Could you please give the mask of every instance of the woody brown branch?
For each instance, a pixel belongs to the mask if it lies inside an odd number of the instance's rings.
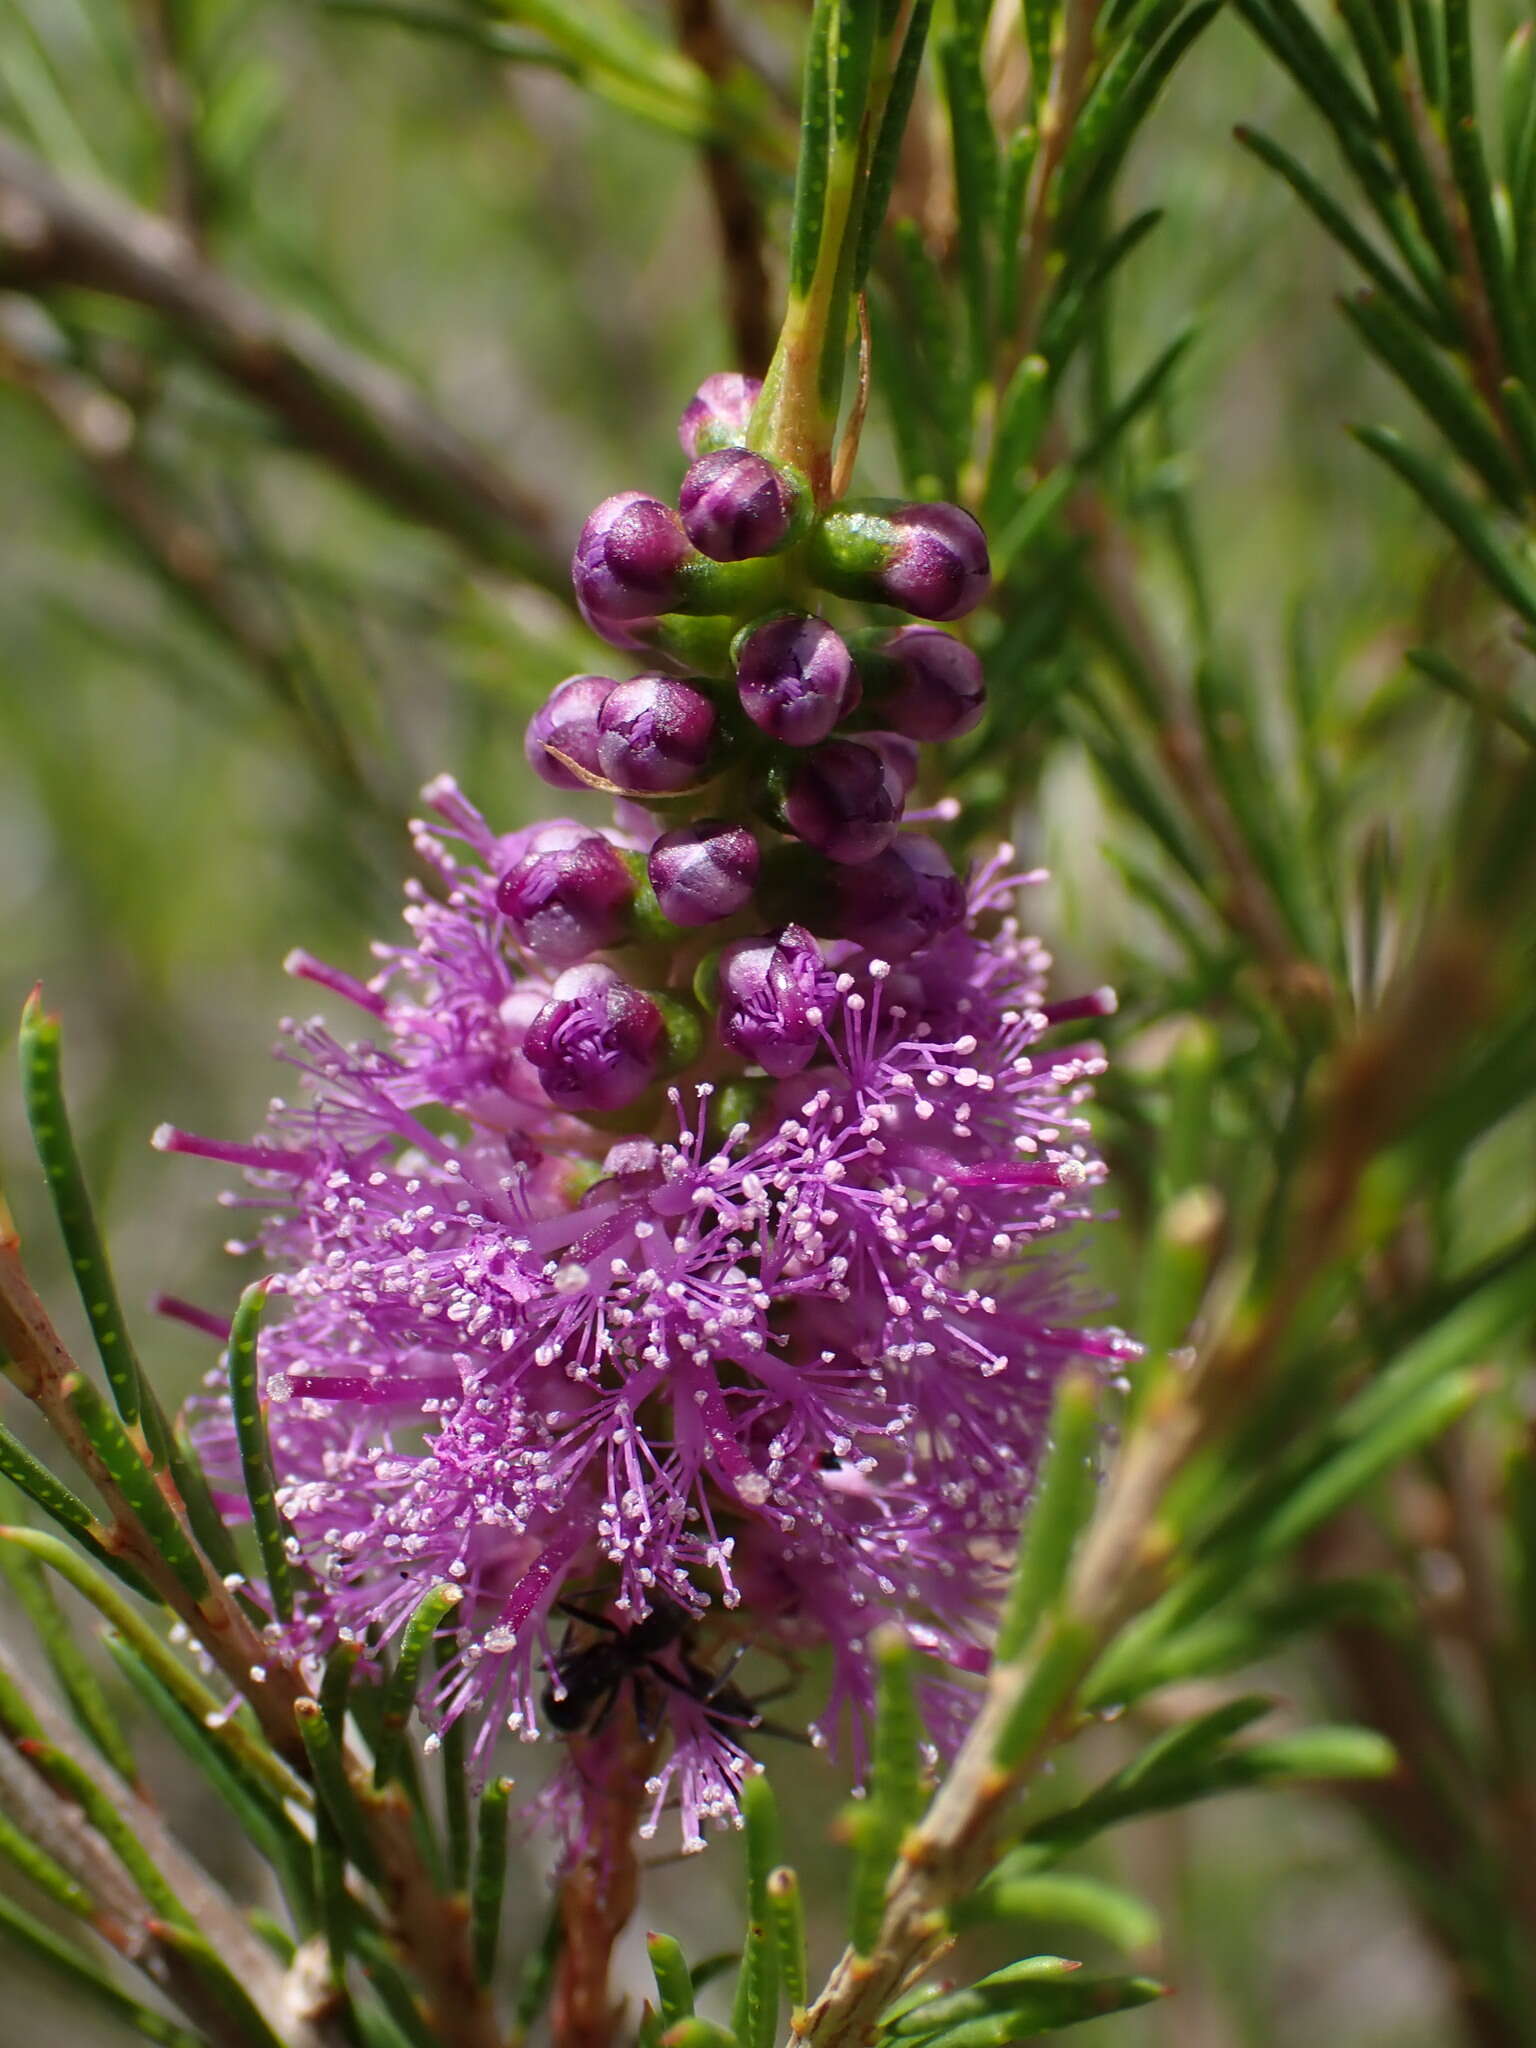
[[[284,425],[297,443],[409,518],[448,535],[478,561],[570,599],[565,563],[552,542],[543,510],[486,456],[438,416],[406,378],[338,342],[304,315],[270,305],[205,262],[179,226],[111,194],[68,184],[10,138],[0,135],[0,286],[46,295],[77,287],[143,306],[161,318],[202,358]]]

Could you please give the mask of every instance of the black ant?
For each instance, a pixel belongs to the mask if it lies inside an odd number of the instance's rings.
[[[767,1727],[757,1706],[732,1682],[731,1675],[748,1646],[736,1648],[722,1671],[712,1673],[693,1656],[697,1632],[695,1619],[683,1606],[660,1597],[645,1617],[626,1630],[608,1617],[563,1600],[558,1606],[572,1623],[550,1668],[551,1675],[542,1697],[542,1708],[549,1725],[560,1734],[597,1734],[612,1713],[626,1684],[633,1686],[636,1723],[644,1740],[653,1740],[661,1729],[666,1687],[688,1694],[703,1705],[710,1721],[731,1730],[755,1731]],[[584,1645],[573,1645],[576,1623],[603,1633]]]

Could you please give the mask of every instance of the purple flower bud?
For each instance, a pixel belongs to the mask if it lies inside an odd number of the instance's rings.
[[[692,552],[677,515],[658,498],[632,490],[609,497],[594,510],[583,527],[572,562],[572,578],[578,598],[594,621],[622,623],[647,618],[670,609],[678,591],[679,572]]]
[[[512,925],[520,944],[538,959],[555,967],[572,967],[593,953],[621,942],[628,932],[636,884],[620,852],[604,837],[592,833],[571,846],[528,854],[502,877],[496,892],[496,904]]]
[[[916,742],[902,734],[882,730],[861,732],[858,736],[861,743],[878,752],[896,778],[904,797],[910,793],[918,780],[919,750]]]
[[[615,685],[603,705],[599,720],[597,751],[601,774],[623,791],[638,796],[669,794],[687,789],[706,779],[716,733],[716,714],[710,699],[693,685],[660,675],[640,675]]]
[[[684,410],[678,426],[679,442],[690,461],[712,450],[738,443],[744,438],[762,385],[760,380],[734,372],[720,372],[706,378]]]
[[[562,681],[529,723],[525,736],[525,753],[530,765],[541,778],[556,788],[581,788],[589,785],[549,751],[554,748],[592,774],[598,773],[597,723],[603,704],[616,685],[610,678],[582,673]]]
[[[928,625],[901,628],[878,642],[863,678],[872,701],[872,710],[888,727],[918,742],[943,742],[974,730],[984,711],[986,691],[981,661],[974,651],[951,635]]]
[[[965,891],[942,847],[927,837],[902,833],[887,850],[866,863],[835,869],[832,929],[839,935],[856,941],[869,953],[893,962],[905,959],[963,921],[966,909]]]
[[[897,504],[876,500],[864,504],[848,503],[826,514],[813,536],[810,560],[813,575],[826,587],[851,598],[892,605],[925,619],[947,621],[965,616],[985,598],[991,582],[986,536],[974,518],[958,506],[945,503]]]
[[[801,926],[789,923],[776,934],[737,941],[723,950],[718,968],[718,1034],[725,1047],[780,1079],[800,1072],[822,1045],[822,1028],[836,1001],[835,979],[812,935]]]
[[[650,996],[623,981],[613,969],[599,963],[568,968],[556,981],[550,997],[528,1028],[522,1049],[550,1101],[563,1110],[603,1112],[620,1109],[635,1100],[657,1076],[666,1058],[666,1031],[662,1012]]]
[[[771,555],[797,536],[808,501],[803,485],[765,456],[739,447],[725,447],[703,455],[693,463],[683,479],[678,502],[686,535],[701,552],[718,562],[733,562]]]
[[[761,853],[750,831],[715,818],[688,823],[662,835],[651,848],[647,862],[650,881],[663,915],[678,926],[703,926],[738,913],[750,902],[758,876]]]
[[[834,739],[819,746],[794,767],[784,794],[783,811],[788,830],[835,861],[854,864],[883,852],[893,840],[903,807],[903,793],[898,776],[879,751],[856,740]]]
[[[736,660],[737,684],[743,708],[753,722],[775,739],[798,747],[824,740],[859,701],[859,682],[846,644],[830,625],[816,617],[784,613],[751,629],[738,644]]]

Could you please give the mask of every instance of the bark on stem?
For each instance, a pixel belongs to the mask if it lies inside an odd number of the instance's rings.
[[[572,1764],[581,1782],[581,1816],[578,1837],[560,1886],[561,1941],[552,2012],[554,2048],[609,2048],[622,2013],[612,1998],[609,1985],[612,1950],[635,1908],[639,1873],[635,1850],[636,1830],[655,1753],[655,1741],[642,1735],[626,1700],[599,1736],[575,1738],[571,1744]]]

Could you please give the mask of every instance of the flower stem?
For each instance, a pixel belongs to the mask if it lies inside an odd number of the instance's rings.
[[[642,1735],[631,1712],[620,1709],[600,1735],[572,1740],[570,1761],[580,1780],[581,1815],[575,1845],[560,1884],[559,1907],[562,1932],[553,1999],[552,2036],[556,2048],[610,2048],[620,2014],[609,1993],[611,1953],[635,1906],[639,1872],[635,1849],[636,1827],[655,1748],[654,1740]]]

